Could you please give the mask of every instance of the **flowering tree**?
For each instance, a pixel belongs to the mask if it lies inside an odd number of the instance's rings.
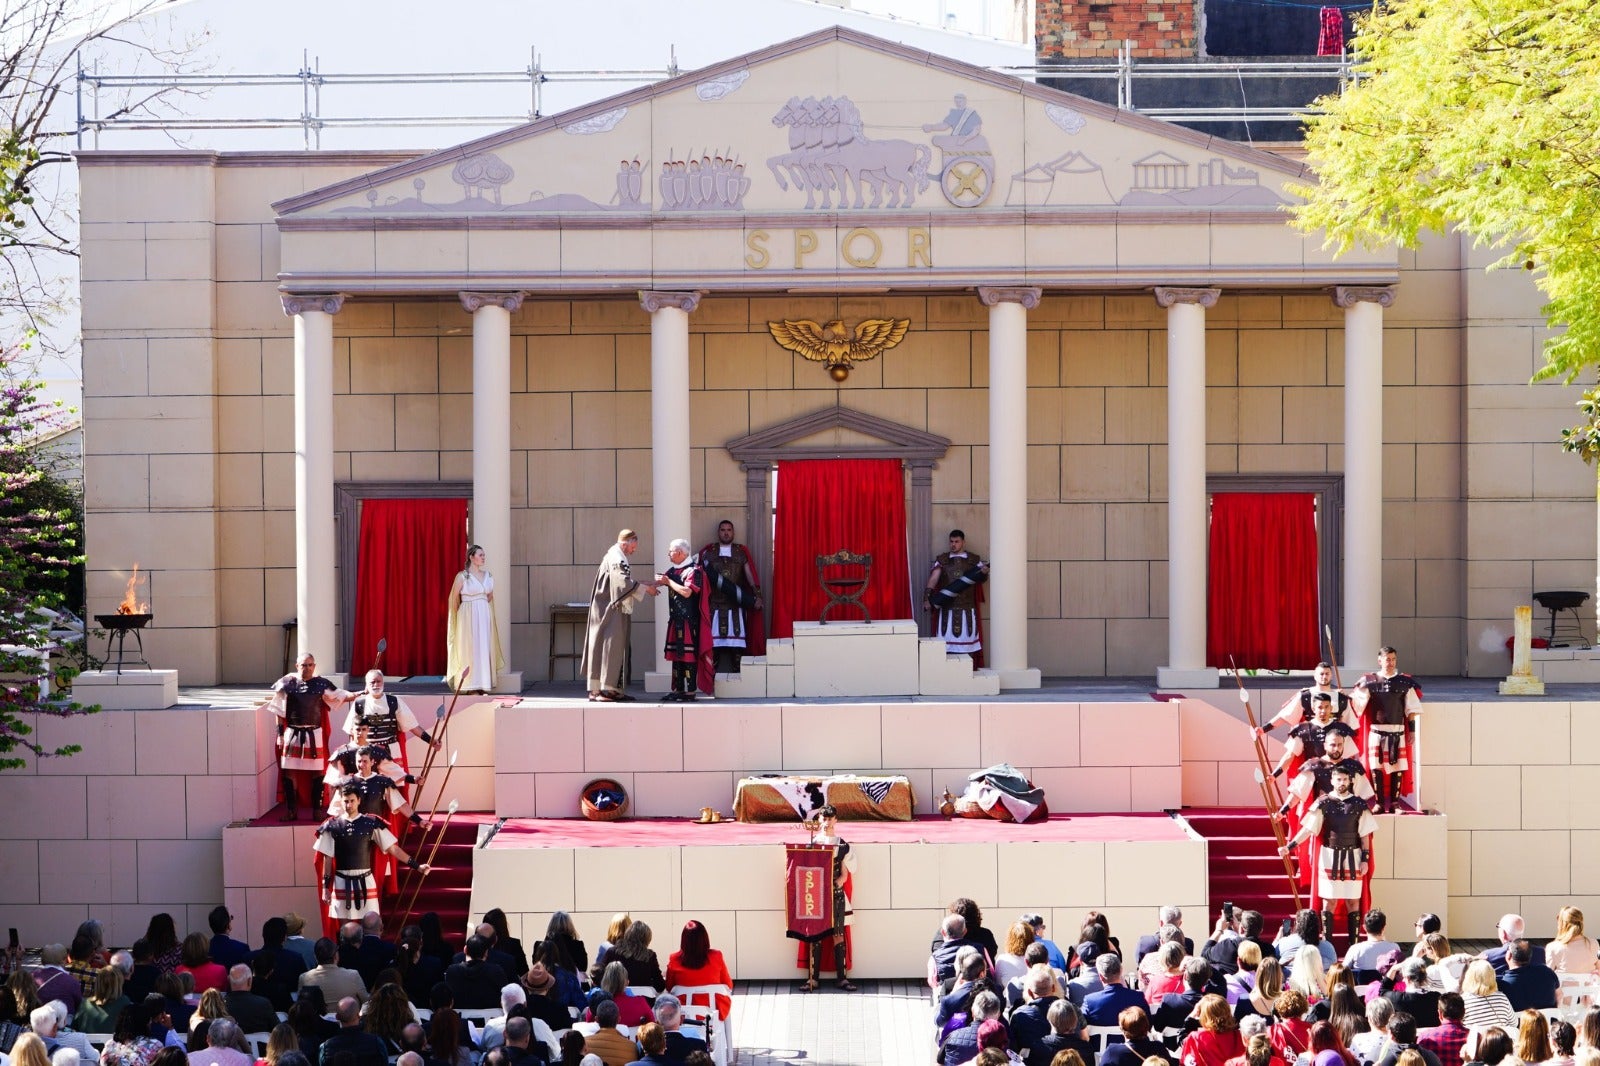
[[[17,375],[17,352],[0,349],[0,770],[22,767],[24,751],[37,756],[65,756],[79,750],[76,745],[47,750],[36,741],[29,719],[38,715],[68,716],[94,710],[46,695],[50,653],[63,648],[56,636],[68,570],[79,559],[79,527],[71,506],[65,506],[61,489],[42,468],[36,440],[63,419],[66,410],[38,398],[43,383]]]

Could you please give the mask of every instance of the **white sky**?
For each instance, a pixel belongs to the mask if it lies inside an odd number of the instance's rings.
[[[451,0],[394,0],[381,6],[366,0],[277,0],[271,5],[230,0],[181,0],[146,22],[151,38],[164,47],[194,41],[193,54],[210,74],[293,74],[305,59],[324,73],[524,70],[535,48],[545,70],[664,69],[675,51],[680,69],[689,70],[837,23],[984,66],[1026,66],[1032,62],[1031,26],[1021,28],[1016,12],[1027,0],[851,0],[847,8],[812,0],[626,0],[472,0],[470,17],[439,22],[430,33],[414,32]],[[328,86],[318,111],[325,117],[440,114],[519,116],[524,121],[529,103],[526,86],[394,85]],[[113,132],[101,139],[102,148],[298,149],[304,141],[296,126],[273,131]],[[218,90],[177,100],[174,110],[182,115],[297,117],[304,108],[297,82],[271,88]],[[512,119],[483,127],[329,128],[323,132],[321,148],[441,148],[513,123]],[[548,82],[539,105],[545,115],[631,88],[632,84]],[[52,396],[78,402],[76,358],[44,367]],[[51,178],[61,181],[61,194],[75,207],[76,173],[64,170]],[[59,339],[76,335],[75,305],[52,330]],[[71,128],[74,98],[70,90],[60,98],[61,128]],[[82,0],[93,11],[145,0]],[[597,18],[631,32],[597,33]],[[486,36],[482,29],[494,26],[504,31]]]

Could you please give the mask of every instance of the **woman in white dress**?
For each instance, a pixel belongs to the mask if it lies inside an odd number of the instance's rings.
[[[462,683],[464,692],[487,692],[493,690],[497,674],[506,668],[492,605],[494,597],[494,579],[486,568],[486,554],[480,546],[472,545],[468,551],[466,568],[456,576],[448,598],[449,623],[446,683],[452,688]]]

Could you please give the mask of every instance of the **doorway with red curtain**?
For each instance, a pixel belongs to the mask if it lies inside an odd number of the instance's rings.
[[[815,557],[845,550],[874,557],[870,581],[862,600],[874,620],[914,618],[908,570],[905,489],[902,462],[892,458],[783,461],[778,464],[772,588],[769,599],[772,637],[791,638],[795,621],[816,621],[829,600],[818,580]],[[834,614],[840,620],[852,619],[853,613]]]
[[[466,499],[374,499],[361,502],[356,606],[350,659],[352,675],[370,669],[378,639],[388,639],[383,669],[390,676],[442,676],[446,669],[447,598],[454,578],[464,564],[467,523]]]
[[[1210,665],[1227,668],[1232,657],[1240,669],[1308,670],[1320,660],[1318,519],[1316,494],[1295,492],[1219,492],[1212,495],[1209,545],[1207,658]]]

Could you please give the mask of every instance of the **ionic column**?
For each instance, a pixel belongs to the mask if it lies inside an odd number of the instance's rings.
[[[990,612],[985,651],[988,665],[999,672],[1001,688],[1040,688],[1040,671],[1028,667],[1027,561],[1027,310],[1037,307],[1042,291],[1035,287],[979,287],[979,298],[989,309],[989,556],[993,564],[987,590]]]
[[[473,461],[472,538],[488,555],[490,571],[500,574],[492,607],[507,665],[506,671],[482,686],[494,691],[521,692],[522,673],[514,668],[511,637],[512,569],[511,536],[511,371],[510,366],[511,316],[522,304],[524,292],[460,292],[461,306],[473,315]],[[469,680],[467,687],[479,688],[479,683]]]
[[[1220,293],[1216,288],[1155,288],[1157,303],[1167,310],[1168,501],[1169,641],[1168,664],[1158,668],[1157,684],[1162,688],[1218,687],[1218,672],[1206,664],[1209,506],[1206,483],[1205,310],[1215,305]]]
[[[700,292],[639,291],[640,304],[651,315],[652,453],[652,555],[648,575],[664,568],[667,548],[672,539],[690,537],[691,501],[689,394],[689,314],[698,307]],[[648,691],[666,691],[670,686],[670,671],[663,654],[668,614],[664,604],[658,603],[654,611],[654,645],[651,657],[657,678],[646,678]]]
[[[1393,304],[1394,293],[1391,287],[1336,287],[1334,302],[1344,310],[1344,545],[1343,594],[1344,626],[1339,654],[1350,664],[1366,667],[1384,642],[1382,590],[1383,426],[1383,309]]]
[[[757,460],[741,463],[746,476],[746,520],[743,541],[755,557],[758,576],[764,589],[771,589],[771,546],[768,539],[772,521],[769,489],[773,463]]]
[[[283,310],[294,318],[294,432],[297,651],[314,655],[325,674],[332,672],[339,657],[336,642],[336,584],[333,453],[333,316],[342,309],[344,294],[282,295]]]

